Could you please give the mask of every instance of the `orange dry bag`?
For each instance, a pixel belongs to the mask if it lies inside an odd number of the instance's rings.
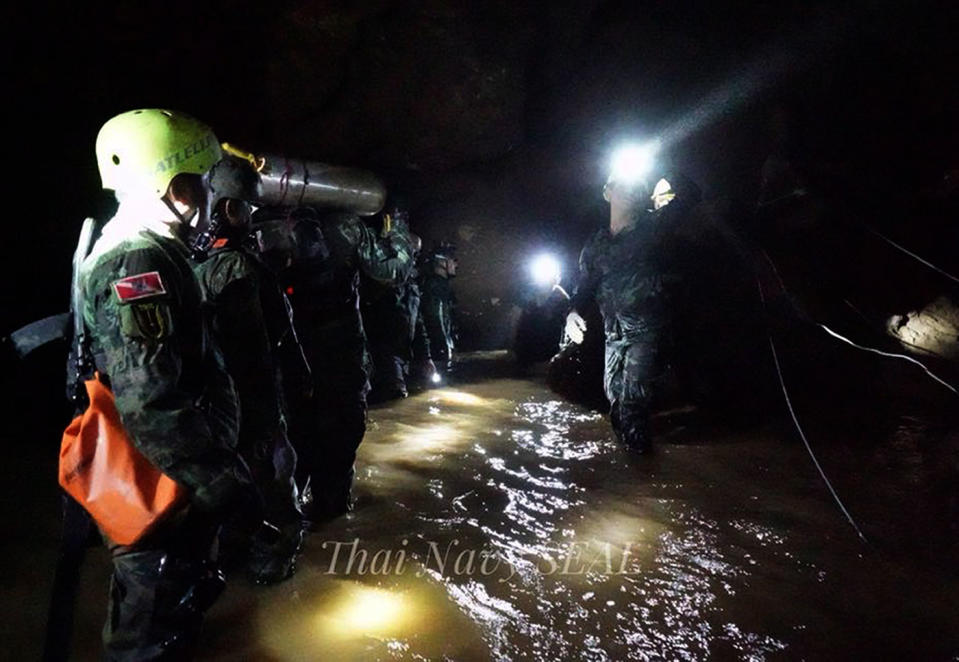
[[[185,496],[184,489],[149,462],[134,446],[121,423],[112,392],[95,377],[85,382],[90,404],[83,414],[75,418],[64,432],[60,449],[59,481],[64,490],[83,506],[108,538],[121,545],[129,545],[138,541],[168,515],[175,511]]]

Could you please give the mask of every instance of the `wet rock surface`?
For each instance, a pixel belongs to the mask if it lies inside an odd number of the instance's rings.
[[[953,361],[959,361],[959,308],[950,298],[942,296],[919,310],[912,311],[902,316],[895,316],[889,320],[888,332],[907,346],[925,351]]]

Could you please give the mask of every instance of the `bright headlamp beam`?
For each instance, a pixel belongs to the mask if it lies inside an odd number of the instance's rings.
[[[552,285],[559,282],[561,275],[561,270],[559,262],[556,258],[548,254],[541,254],[532,260],[530,264],[530,273],[535,283],[540,286]]]
[[[736,71],[717,87],[709,91],[703,90],[696,94],[697,101],[682,115],[658,131],[656,135],[663,146],[668,148],[750,104],[761,94],[790,74],[802,72],[820,64],[825,56],[835,56],[834,50],[853,21],[852,15],[838,10],[825,13],[804,25],[789,24],[789,33],[777,34],[764,49],[747,64],[738,66]]]
[[[634,184],[644,179],[652,171],[657,146],[654,142],[645,144],[628,144],[621,147],[614,152],[611,163],[610,174],[610,179],[618,183],[627,184]]]

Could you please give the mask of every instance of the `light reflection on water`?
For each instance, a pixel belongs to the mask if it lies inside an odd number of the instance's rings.
[[[883,643],[870,644],[869,634],[851,629],[874,611],[874,599],[891,589],[861,588],[845,593],[841,608],[835,602],[850,576],[869,577],[882,568],[863,568],[861,555],[828,502],[810,493],[808,481],[792,469],[752,471],[750,461],[772,467],[803,461],[795,449],[761,439],[711,439],[664,447],[654,458],[630,459],[617,447],[603,417],[558,400],[541,386],[529,381],[497,380],[451,389],[434,390],[376,410],[358,462],[358,511],[309,537],[299,573],[289,582],[265,590],[235,589],[211,613],[208,629],[229,628],[227,615],[254,609],[256,625],[247,641],[217,637],[212,643],[214,657],[231,658],[238,648],[271,659],[473,659],[696,660],[707,658],[759,660],[819,656],[834,650],[883,651]],[[348,551],[355,548],[366,555],[348,569]]]

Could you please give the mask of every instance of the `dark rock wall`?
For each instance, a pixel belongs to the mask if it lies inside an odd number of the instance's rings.
[[[28,202],[31,219],[19,243],[5,245],[5,298],[11,326],[63,308],[71,243],[81,218],[94,208],[98,181],[91,147],[103,120],[130,107],[165,106],[186,110],[214,125],[221,139],[258,149],[371,168],[410,198],[416,230],[429,242],[448,238],[460,246],[459,292],[464,345],[500,347],[508,336],[509,293],[530,255],[544,245],[561,252],[571,273],[578,247],[606,213],[600,194],[609,152],[624,136],[669,136],[665,158],[690,173],[711,197],[728,195],[754,201],[762,161],[778,139],[790,152],[870,191],[909,176],[911,183],[933,176],[955,156],[956,64],[950,34],[955,11],[948,3],[910,3],[909,8],[852,3],[647,2],[619,0],[563,0],[553,3],[358,0],[354,2],[213,0],[205,2],[35,3],[16,12],[7,107],[16,119],[5,166],[18,206]],[[28,289],[11,285],[23,275],[24,246],[43,246],[43,273]],[[768,119],[777,108],[788,129],[783,140]]]

